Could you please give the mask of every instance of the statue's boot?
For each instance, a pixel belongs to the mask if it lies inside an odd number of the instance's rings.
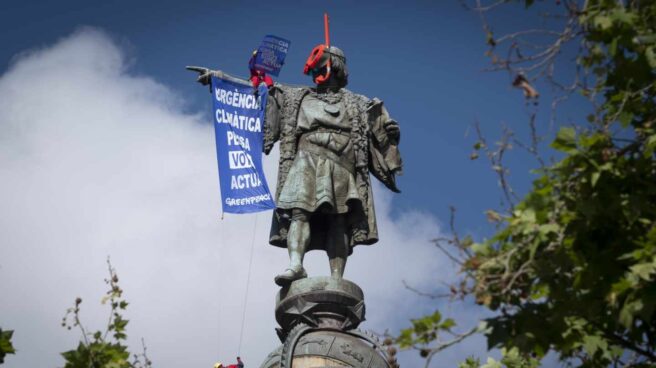
[[[276,276],[274,280],[276,284],[282,287],[288,286],[292,282],[299,279],[306,278],[307,274],[304,268],[302,266],[297,269],[292,268],[288,268],[282,273]]]

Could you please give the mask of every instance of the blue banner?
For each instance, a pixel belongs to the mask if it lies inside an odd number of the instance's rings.
[[[252,86],[241,84],[223,79],[212,77],[212,84],[215,135],[216,141],[218,166],[223,208],[224,212],[233,213],[249,213],[262,211],[275,208],[275,204],[269,190],[262,167],[263,126],[268,89],[265,85],[261,85],[256,95]]]
[[[282,67],[290,45],[290,41],[273,35],[267,35],[258,49],[254,64],[254,68],[271,75],[278,76]]]

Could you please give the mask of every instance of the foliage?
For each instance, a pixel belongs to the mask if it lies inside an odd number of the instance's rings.
[[[543,34],[555,36],[554,41],[532,55],[521,54],[519,47],[527,42],[519,38],[540,30],[528,30],[496,38],[488,25],[484,24],[493,65],[517,75],[516,86],[523,88],[527,98],[536,98],[533,82],[544,76],[564,93],[577,93],[589,100],[592,107],[587,121],[561,128],[553,139],[551,147],[559,152],[560,160],[548,166],[537,153],[539,137],[533,136],[527,151],[538,157],[541,164],[531,190],[516,204],[503,184],[509,206],[506,211],[488,211],[488,218],[497,224],[497,231],[490,239],[480,242],[463,242],[456,236],[448,242],[457,247],[458,255],[450,254],[462,266],[463,280],[451,292],[462,297],[470,296],[495,314],[485,322],[489,348],[502,347],[519,357],[543,357],[551,350],[568,363],[586,367],[614,366],[643,367],[656,365],[656,5],[656,1],[574,0],[558,2],[564,11],[565,27],[560,33],[549,29]],[[576,76],[571,84],[566,86],[554,80],[553,65],[566,42],[577,42]],[[491,159],[499,159],[507,144],[495,151],[482,142],[477,143],[474,151],[484,150]],[[487,7],[478,2],[475,10],[483,13],[512,1],[499,1]],[[497,51],[505,40],[511,42],[508,55],[516,56],[500,57]],[[414,326],[399,341],[422,333]],[[492,160],[501,180],[506,171],[499,163]],[[462,367],[478,367],[479,362],[470,358]],[[535,4],[530,0],[522,0],[527,8]],[[484,366],[501,367],[500,363],[491,362]]]
[[[519,353],[517,349],[505,350],[507,349],[502,349],[502,358],[499,362],[491,358],[488,358],[485,364],[481,365],[480,360],[473,357],[468,358],[465,362],[461,363],[457,368],[535,368],[539,367],[539,361],[534,358],[526,358]]]
[[[7,354],[15,354],[15,350],[11,342],[11,339],[13,335],[14,330],[9,330],[3,331],[0,327],[0,364],[4,363],[4,359]]]
[[[131,362],[129,349],[124,343],[127,338],[126,331],[128,320],[124,318],[122,314],[128,306],[128,302],[123,299],[123,291],[119,286],[117,273],[108,260],[109,279],[104,279],[109,288],[102,300],[102,304],[109,304],[110,310],[107,326],[104,331],[87,332],[80,320],[80,306],[82,302],[81,298],[76,298],[74,307],[68,309],[62,321],[62,326],[71,329],[75,327],[79,328],[82,334],[82,338],[76,349],[61,353],[66,362],[64,368],[144,368],[151,367],[151,361],[147,358],[145,345],[141,354],[133,354]]]
[[[433,314],[417,319],[412,320],[412,327],[402,330],[397,340],[397,341],[401,348],[407,348],[419,344],[424,344],[437,339],[438,332],[441,330],[448,332],[455,324],[454,320],[449,318],[443,321],[442,320],[441,312],[437,311]]]

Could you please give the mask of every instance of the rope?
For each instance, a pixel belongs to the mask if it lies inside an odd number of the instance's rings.
[[[251,245],[249,264],[248,268],[247,275],[246,289],[244,297],[243,310],[240,333],[238,349],[238,353],[237,356],[240,356],[241,352],[242,340],[246,314],[248,296],[250,283],[251,269],[253,261],[254,249],[257,224],[258,217],[256,213],[255,217],[253,233]]]
[[[221,357],[221,349],[220,351],[222,345],[221,340],[221,331],[222,333],[221,324],[221,302],[220,300],[217,306],[218,318],[217,325],[218,329],[217,352],[219,357]],[[225,242],[225,227],[226,223],[221,220],[221,230],[220,239],[221,241],[219,245],[218,264],[220,264],[224,260],[220,257],[223,253],[223,250]],[[222,283],[220,281],[217,286],[219,286],[217,295],[222,295],[221,288]],[[221,218],[223,221],[223,212]],[[221,270],[221,267],[216,267],[220,270]],[[221,279],[219,276],[219,280]]]

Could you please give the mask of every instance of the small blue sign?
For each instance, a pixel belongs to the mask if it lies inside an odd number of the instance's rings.
[[[267,35],[258,49],[254,64],[254,68],[270,75],[278,76],[282,67],[290,45],[290,41],[273,35]]]
[[[262,166],[263,127],[268,90],[265,85],[261,85],[256,94],[252,86],[241,84],[212,76],[212,86],[215,133],[223,211],[229,213],[249,213],[262,211],[275,208],[275,204],[268,187]]]

